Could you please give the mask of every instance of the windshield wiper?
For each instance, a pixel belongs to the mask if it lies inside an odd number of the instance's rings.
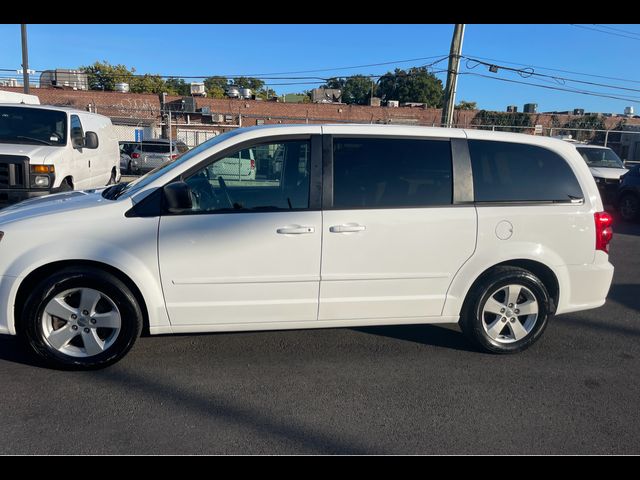
[[[50,146],[53,144],[45,140],[27,136],[23,136],[19,135],[14,138],[21,139],[29,140],[39,142]]]

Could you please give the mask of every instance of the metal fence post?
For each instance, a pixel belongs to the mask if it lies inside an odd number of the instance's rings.
[[[604,145],[606,148],[608,141],[609,130],[606,130],[605,135]]]

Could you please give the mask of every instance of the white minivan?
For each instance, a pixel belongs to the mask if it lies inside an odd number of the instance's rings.
[[[612,235],[610,214],[605,213],[595,182],[575,146],[559,140],[517,134],[469,130],[383,125],[281,125],[239,129],[214,138],[131,183],[114,185],[100,191],[72,192],[27,201],[0,212],[0,333],[20,335],[38,356],[54,366],[66,368],[99,368],[113,363],[125,355],[143,329],[150,334],[240,331],[383,325],[459,323],[464,333],[482,350],[498,353],[519,352],[539,340],[551,316],[603,306],[614,275],[607,248]],[[237,172],[222,173],[217,162],[253,156],[262,163],[254,178],[238,178]]]
[[[18,104],[0,104],[0,207],[26,199],[69,190],[80,190],[100,187],[117,182],[120,177],[119,145],[110,119],[102,115],[64,107]]]

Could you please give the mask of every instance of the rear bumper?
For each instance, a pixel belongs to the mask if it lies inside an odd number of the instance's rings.
[[[602,252],[596,252],[596,263],[592,264],[571,266],[567,266],[568,282],[569,287],[567,296],[561,300],[556,313],[561,314],[600,307],[604,304],[611,285],[614,271],[614,266],[608,262],[607,255]]]

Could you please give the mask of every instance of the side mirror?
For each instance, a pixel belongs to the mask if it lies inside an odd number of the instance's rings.
[[[90,149],[94,149],[98,148],[99,142],[99,141],[98,137],[96,133],[91,131],[87,131],[85,135],[84,143],[84,147]]]
[[[190,210],[193,206],[190,187],[184,182],[176,182],[166,185],[163,189],[166,209],[171,213],[180,213],[186,210]]]

